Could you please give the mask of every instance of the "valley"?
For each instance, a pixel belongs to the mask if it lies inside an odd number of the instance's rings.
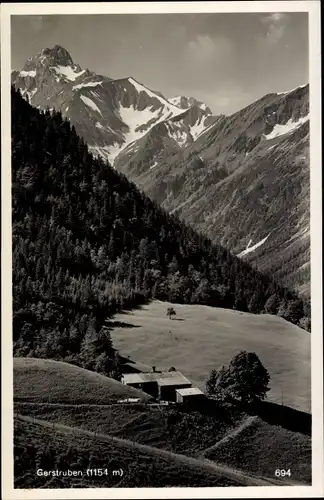
[[[154,128],[142,139],[133,143],[133,153],[128,149],[120,153],[115,162],[115,167],[120,170],[171,213],[175,213],[214,241],[218,241],[236,254],[250,262],[263,272],[274,275],[284,285],[295,288],[302,296],[310,297],[309,184],[309,157],[308,86],[303,86],[285,94],[269,94],[253,104],[229,117],[220,117],[216,123],[207,129],[191,144],[175,153],[170,149],[160,146],[161,140],[167,133]],[[251,239],[251,248],[262,241],[261,245],[243,254]],[[158,165],[151,169],[155,161]]]

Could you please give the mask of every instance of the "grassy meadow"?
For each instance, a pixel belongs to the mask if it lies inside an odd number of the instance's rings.
[[[254,351],[268,370],[271,377],[271,390],[268,396],[269,401],[286,405],[305,412],[311,412],[311,385],[310,334],[296,326],[276,316],[266,315],[255,315],[232,310],[196,305],[183,305],[157,301],[153,302],[129,313],[116,315],[113,321],[109,321],[113,343],[123,356],[128,356],[135,361],[155,366],[159,369],[167,369],[172,366],[179,370],[203,391],[205,387],[205,381],[213,368],[217,369],[223,364],[227,365],[233,356],[241,350]],[[175,308],[177,314],[171,321],[166,315],[166,309],[171,306]]]

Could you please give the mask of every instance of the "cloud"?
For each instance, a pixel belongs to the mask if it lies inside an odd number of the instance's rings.
[[[266,26],[265,40],[264,40],[266,44],[272,46],[277,44],[283,38],[285,33],[288,20],[287,14],[283,13],[271,13],[261,18],[261,22]]]
[[[197,35],[193,40],[189,41],[188,47],[187,56],[191,63],[203,66],[207,64],[214,63],[218,63],[226,58],[230,55],[232,49],[232,45],[229,39],[222,37],[212,37],[208,35]]]

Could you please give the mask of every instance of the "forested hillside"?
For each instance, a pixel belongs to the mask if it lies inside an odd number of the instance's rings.
[[[62,359],[99,371],[117,376],[118,364],[109,336],[103,328],[104,319],[120,310],[133,307],[151,298],[183,303],[198,303],[259,313],[265,311],[276,314],[309,329],[310,321],[309,304],[255,270],[220,246],[212,244],[173,215],[169,215],[143,194],[131,183],[102,160],[93,158],[83,140],[78,137],[73,126],[58,113],[42,112],[30,106],[16,90],[12,89],[12,186],[14,355]]]

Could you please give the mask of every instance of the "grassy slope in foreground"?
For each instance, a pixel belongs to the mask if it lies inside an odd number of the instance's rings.
[[[105,404],[123,398],[139,398],[143,401],[147,401],[151,398],[146,394],[130,387],[125,386],[119,382],[110,378],[104,376],[67,363],[46,359],[24,358],[14,358],[14,398],[31,402],[53,402],[58,403],[62,402],[78,404],[85,403]]]
[[[31,418],[68,426],[133,441],[142,444],[199,459],[203,457],[224,465],[273,480],[275,468],[292,469],[292,476],[284,479],[285,484],[290,481],[306,484],[311,482],[311,438],[307,433],[293,432],[282,425],[272,425],[255,415],[240,414],[224,415],[218,410],[213,414],[203,414],[196,411],[183,411],[169,407],[158,408],[147,405],[127,405],[127,409],[121,405],[72,405],[15,403],[15,415],[20,414]]]
[[[230,415],[219,410],[214,413],[204,414],[198,411],[186,411],[178,407],[159,407],[141,404],[127,404],[127,407],[119,404],[103,405],[82,405],[15,402],[15,416],[17,414],[66,425],[117,437],[195,457],[200,456],[206,449],[211,447],[237,428],[246,418],[245,413]]]
[[[20,379],[15,376],[16,388],[15,392],[16,440],[15,456],[17,487],[59,487],[36,478],[23,461],[34,460],[30,446],[37,450],[44,448],[44,443],[50,441],[57,451],[57,458],[66,452],[66,446],[71,445],[75,448],[74,464],[93,449],[95,458],[102,457],[101,448],[83,446],[84,438],[88,441],[93,432],[104,435],[111,458],[123,460],[130,469],[126,480],[128,486],[138,485],[145,486],[143,482],[152,453],[163,459],[159,465],[165,471],[167,483],[160,477],[151,486],[181,485],[175,480],[177,474],[181,474],[182,485],[230,485],[227,480],[234,477],[226,475],[224,484],[223,478],[215,477],[215,463],[210,470],[211,476],[197,474],[197,466],[193,470],[193,479],[182,473],[184,462],[198,466],[197,460],[211,459],[231,471],[244,470],[249,474],[274,480],[274,468],[280,454],[280,465],[289,468],[289,460],[294,462],[292,482],[309,483],[311,458],[310,439],[308,435],[290,431],[281,426],[268,424],[256,416],[238,415],[224,415],[218,410],[216,415],[182,411],[169,408],[160,409],[138,404],[125,407],[118,404],[110,404],[123,388],[133,395],[138,392],[114,382],[107,378],[86,371],[64,363],[45,360],[15,359],[15,375],[20,372]],[[42,422],[41,429],[31,436],[30,426],[36,425],[39,418]],[[66,434],[70,437],[62,447],[62,433],[67,425],[70,429]],[[70,376],[76,396],[67,388],[66,374]],[[77,485],[89,487],[94,484],[86,477]],[[129,449],[132,448],[134,465],[129,464]],[[180,453],[188,456],[177,462],[175,455]],[[102,397],[102,388],[108,389],[108,397]],[[23,429],[18,414],[23,414]],[[290,478],[285,478],[283,484],[290,484]],[[150,447],[138,448],[139,442]],[[63,390],[66,403],[61,403]],[[112,436],[124,439],[115,441]],[[166,450],[174,453],[165,456]],[[22,377],[30,382],[27,386]],[[89,389],[94,399],[89,398]],[[192,464],[190,458],[197,458]],[[267,459],[263,458],[266,449]],[[27,471],[23,478],[22,470]],[[253,459],[254,467],[249,465]],[[75,434],[80,438],[75,441]],[[167,466],[166,457],[170,462]]]
[[[312,469],[311,452],[311,441],[310,437],[297,432],[293,432],[276,425],[271,425],[256,416],[250,416],[236,429],[228,434],[213,446],[205,450],[204,456],[219,463],[237,467],[250,473],[269,477],[274,476],[276,469],[280,469],[291,470],[291,479],[296,479],[311,485],[311,473]]]
[[[134,360],[167,369],[173,365],[202,389],[212,369],[228,363],[239,350],[255,351],[269,372],[271,377],[271,390],[268,396],[268,400],[281,404],[283,399],[283,404],[307,412],[311,412],[310,351],[310,337],[309,333],[277,316],[249,314],[231,310],[197,305],[181,305],[155,301],[129,314],[117,314],[114,320],[138,326],[134,328],[113,328],[111,334],[114,346],[124,355],[128,355]],[[165,315],[168,306],[175,307],[177,315],[172,321]]]
[[[278,484],[278,481],[264,480],[231,468],[176,454],[105,435],[57,424],[54,428],[51,423],[26,417],[17,417],[15,421],[15,487],[43,488],[76,487],[107,487],[111,486],[130,487],[156,486],[154,487],[181,486],[199,487],[206,486],[256,486]],[[112,469],[123,469],[124,473],[123,479],[103,476],[91,479],[84,474],[82,478],[78,477],[70,481],[63,477],[63,485],[44,477],[38,477],[35,473],[36,462],[32,451],[44,449],[51,444],[56,459],[70,449],[70,468],[76,470],[86,470],[89,466]]]

